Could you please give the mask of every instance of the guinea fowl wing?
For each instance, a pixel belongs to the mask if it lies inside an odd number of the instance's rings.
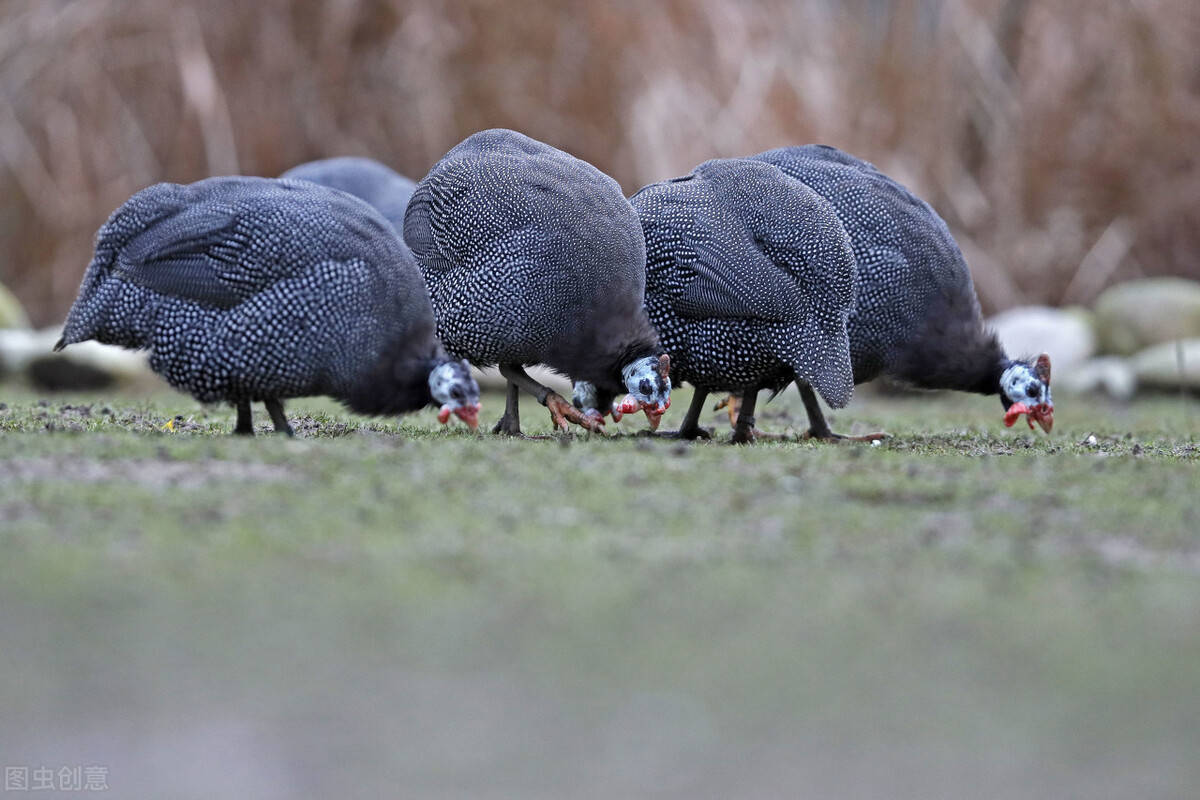
[[[470,249],[458,240],[453,209],[470,194],[470,183],[459,170],[448,168],[439,174],[436,181],[427,179],[418,184],[405,213],[403,228],[403,238],[426,274],[440,272],[462,265],[470,256]]]
[[[238,222],[234,213],[197,208],[184,214],[167,217],[132,239],[117,255],[114,276],[163,295],[188,300],[226,309],[236,306],[246,298],[246,284],[236,278],[236,248],[230,245]]]
[[[795,290],[793,277],[760,252],[747,259],[741,257],[748,249],[730,247],[729,243],[707,231],[694,229],[682,238],[683,252],[695,253],[694,258],[686,257],[680,262],[693,277],[675,303],[675,309],[682,316],[693,319],[716,318],[751,319],[768,322],[786,322],[791,315],[786,300]],[[743,268],[727,268],[740,262]]]
[[[776,356],[793,368],[799,378],[813,385],[833,406],[848,403],[852,387],[846,320],[854,302],[855,267],[848,238],[830,205],[802,184],[773,167],[756,162],[726,159],[703,163],[693,174],[697,180],[668,182],[658,190],[668,195],[693,195],[690,203],[664,202],[643,216],[653,217],[662,212],[675,217],[672,247],[686,284],[672,304],[681,317],[696,319],[727,319],[770,326],[774,331],[763,338]],[[648,242],[663,241],[647,227]]]

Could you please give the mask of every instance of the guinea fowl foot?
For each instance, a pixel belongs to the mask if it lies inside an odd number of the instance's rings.
[[[881,441],[892,437],[891,435],[883,432],[877,432],[860,435],[844,435],[835,433],[829,430],[821,432],[815,431],[810,428],[801,438],[804,440],[815,440],[827,442],[850,441],[867,443],[865,442]]]
[[[505,413],[495,425],[492,429],[492,434],[498,434],[519,437],[523,436],[520,427],[519,419]]]
[[[755,427],[751,427],[747,429],[735,426],[734,433],[730,440],[732,444],[753,444],[760,441],[791,441],[793,438],[785,434],[771,433],[767,433],[760,430]]]
[[[812,439],[829,442],[844,441],[871,442],[891,438],[888,434],[881,432],[859,435],[841,435],[833,432],[824,416],[812,387],[805,383],[797,381],[797,387],[803,400],[810,423],[810,428],[801,438],[805,440]]]
[[[754,427],[736,426],[730,442],[736,445],[746,445],[755,443],[760,435]]]
[[[738,395],[730,394],[714,405],[712,410],[716,411],[723,408],[727,410],[730,426],[736,428],[742,400]]]
[[[574,423],[581,426],[591,433],[603,433],[603,419],[585,413],[555,392],[549,392],[543,401],[550,413],[553,426],[557,431],[565,433],[569,431],[569,423]]]

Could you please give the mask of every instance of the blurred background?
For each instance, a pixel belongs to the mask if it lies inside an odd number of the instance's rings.
[[[156,181],[188,182],[217,173],[276,174],[299,162],[336,154],[371,155],[418,180],[447,149],[479,128],[510,126],[585,158],[616,177],[627,191],[687,171],[708,157],[745,155],[786,144],[829,142],[872,161],[929,199],[950,224],[972,266],[982,304],[989,313],[1024,304],[1089,304],[1108,284],[1145,276],[1200,276],[1200,6],[1193,0],[1086,1],[1082,0],[807,0],[690,0],[585,2],[346,0],[259,0],[6,0],[0,6],[0,276],[38,327],[60,321],[74,296],[97,228],[132,192]]]

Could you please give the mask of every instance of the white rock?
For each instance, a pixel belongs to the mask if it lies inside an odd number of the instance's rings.
[[[35,359],[50,358],[84,364],[111,373],[116,379],[138,379],[150,374],[147,352],[127,350],[119,347],[89,341],[71,345],[63,351],[54,354],[53,347],[62,334],[60,327],[38,330],[21,329],[0,330],[0,372],[23,372]]]
[[[20,303],[10,290],[0,284],[0,329],[17,329],[29,327],[29,319]]]
[[[1131,355],[1153,345],[1174,340],[1200,337],[1200,282],[1179,278],[1155,278],[1126,282],[1109,288],[1097,298],[1095,306],[1095,325],[1104,352],[1122,355]]]
[[[991,318],[988,322],[996,332],[1008,355],[1013,358],[1030,357],[1046,352],[1050,355],[1054,379],[1057,380],[1068,374],[1096,353],[1096,340],[1085,311],[1034,306],[1011,308]]]
[[[1193,389],[1200,389],[1200,337],[1172,342],[1167,342],[1145,349],[1133,357],[1132,364],[1138,379],[1144,385],[1163,389],[1178,388],[1182,386]]]
[[[570,381],[563,376],[541,365],[526,368],[526,372],[536,381],[570,400],[572,389]],[[481,389],[488,390],[504,390],[508,384],[496,368],[490,368],[483,370],[472,367],[472,373]]]
[[[1128,359],[1110,356],[1090,359],[1078,365],[1063,375],[1054,377],[1054,388],[1076,393],[1103,393],[1117,400],[1128,401],[1135,395],[1138,384],[1137,377],[1133,367]]]

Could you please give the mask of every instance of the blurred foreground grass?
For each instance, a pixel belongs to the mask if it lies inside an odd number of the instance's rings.
[[[840,430],[884,428],[897,436],[880,447],[773,442],[748,449],[637,438],[508,441],[438,427],[429,412],[395,422],[357,418],[322,400],[289,403],[297,439],[227,437],[234,415],[175,395],[46,398],[0,385],[0,761],[15,765],[103,763],[114,797],[1088,797],[1190,797],[1200,776],[1200,514],[1200,403],[1167,397],[1123,407],[1060,396],[1054,436],[1002,428],[996,398],[862,395],[833,421]],[[794,391],[760,409],[760,427],[777,432],[802,423]],[[544,409],[526,399],[523,420],[534,432],[547,430]],[[679,391],[663,427],[677,424],[689,398]],[[498,417],[502,398],[487,396],[484,417]]]

